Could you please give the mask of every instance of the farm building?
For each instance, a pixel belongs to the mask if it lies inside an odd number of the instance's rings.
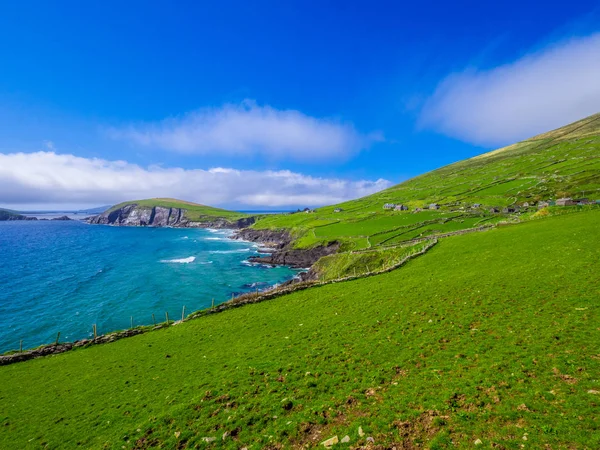
[[[576,202],[574,201],[570,198],[561,198],[556,200],[556,205],[559,206],[569,206],[576,205]]]
[[[440,209],[440,205],[436,203],[433,203],[429,205],[429,209],[433,209],[435,210]]]
[[[513,213],[518,211],[518,208],[515,206],[511,206],[503,208],[502,212],[505,213]]]
[[[549,206],[549,203],[545,201],[542,201],[538,203],[538,209],[541,209]]]
[[[471,206],[474,208],[480,208],[481,206],[481,204],[477,203],[476,203]]]
[[[395,208],[396,206],[395,204],[391,203],[386,203],[383,205],[383,209],[390,210]]]
[[[525,202],[521,205],[525,208],[528,208],[530,206],[529,202]]]
[[[344,210],[341,208],[335,208],[334,211],[336,213],[342,212]]]
[[[496,207],[491,207],[493,208],[490,208],[489,212],[492,213],[499,213],[500,211],[500,209]]]
[[[399,211],[407,211],[409,208],[405,205],[396,205],[394,209],[394,210]]]

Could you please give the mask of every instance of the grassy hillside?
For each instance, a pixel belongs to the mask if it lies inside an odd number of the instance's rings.
[[[181,208],[186,210],[185,217],[192,221],[202,222],[216,218],[223,218],[231,220],[235,220],[249,216],[246,214],[227,210],[185,201],[171,198],[154,198],[124,202],[111,207],[108,212],[121,208],[130,204],[135,204],[141,207],[146,207],[151,208],[157,206],[168,208]]]
[[[391,273],[306,290],[267,302],[228,311],[122,341],[0,368],[0,449],[53,448],[289,448],[312,447],[329,437],[349,435],[350,442],[335,447],[348,448],[366,444],[367,437],[373,437],[378,448],[473,448],[478,439],[484,448],[600,448],[600,330],[600,281],[597,275],[600,261],[600,211],[592,210],[443,239],[427,253]]]
[[[538,208],[522,208],[517,213],[503,214],[489,213],[491,207],[502,208],[564,197],[600,199],[600,113],[581,121],[525,141],[432,171],[370,196],[333,206],[318,208],[316,212],[266,217],[255,224],[254,228],[289,228],[293,230],[297,247],[309,247],[331,241],[342,241],[346,250],[354,250],[398,243],[418,237],[431,235],[508,220],[515,220],[524,213],[534,213]],[[384,203],[405,204],[411,209],[407,212],[383,211]],[[425,207],[437,202],[442,208],[414,213],[415,209]],[[334,212],[335,208],[341,208],[342,212]],[[477,209],[474,204],[482,204]]]
[[[4,209],[0,208],[0,221],[7,220],[8,220],[12,217],[23,217],[22,214],[12,210]]]

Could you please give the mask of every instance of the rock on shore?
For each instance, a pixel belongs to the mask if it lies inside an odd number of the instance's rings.
[[[291,245],[292,239],[290,235],[287,231],[275,230],[265,230],[243,229],[236,233],[233,239],[241,239],[253,242],[260,243],[266,247],[272,248],[273,252],[264,256],[254,256],[249,258],[250,261],[258,263],[278,265],[286,265],[295,268],[309,268],[320,258],[337,252],[340,246],[338,242],[329,243],[328,245],[318,246],[308,249],[294,249]]]

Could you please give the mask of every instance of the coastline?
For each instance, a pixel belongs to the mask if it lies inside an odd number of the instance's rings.
[[[251,293],[246,293],[209,308],[192,312],[186,317],[180,320],[160,323],[154,326],[140,326],[99,336],[95,338],[78,340],[73,342],[57,343],[43,346],[21,352],[10,352],[0,356],[0,366],[13,364],[45,356],[59,354],[79,348],[85,348],[90,346],[108,343],[125,338],[177,325],[187,321],[197,319],[204,316],[223,312],[227,310],[274,299],[298,291],[325,286],[331,284],[355,280],[390,272],[401,267],[409,261],[424,254],[431,248],[437,244],[438,240],[436,239],[417,253],[409,255],[393,266],[379,271],[365,273],[327,281],[307,280],[261,292]]]
[[[138,325],[153,325],[165,320],[165,310],[173,320],[182,318],[182,305],[186,305],[185,314],[211,306],[211,299],[217,304],[245,294],[268,291],[297,280],[298,270],[248,261],[249,256],[264,256],[265,246],[249,241],[237,242],[230,239],[236,231],[232,228],[224,229],[173,227],[128,227],[108,226],[89,228],[85,222],[73,221],[63,224],[33,221],[34,227],[14,224],[3,234],[3,244],[15,243],[7,256],[15,259],[14,268],[23,264],[31,275],[32,293],[19,296],[15,294],[23,283],[19,281],[7,284],[4,293],[10,311],[17,310],[13,305],[19,297],[26,312],[37,315],[39,322],[32,326],[23,314],[15,314],[14,326],[0,333],[1,354],[20,349],[31,349],[54,343],[59,330],[61,342],[80,340],[92,337],[92,325],[98,324],[98,335],[132,328]],[[30,258],[30,246],[20,249],[20,236],[32,236],[38,239],[33,241],[49,251]],[[44,269],[55,260],[70,261],[59,271],[49,271]],[[61,310],[56,314],[50,314],[47,306],[58,305]],[[3,273],[9,279],[20,280],[9,275],[15,271],[7,267]],[[57,253],[50,251],[56,244]],[[127,279],[130,272],[135,278]],[[147,278],[147,282],[136,281]]]

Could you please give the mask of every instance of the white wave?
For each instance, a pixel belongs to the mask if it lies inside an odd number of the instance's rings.
[[[207,253],[218,254],[224,254],[243,253],[248,252],[252,249],[248,248],[244,248],[246,249],[228,250],[218,250],[210,251]]]
[[[195,261],[196,257],[194,256],[190,256],[190,257],[178,259],[166,260],[162,260],[159,262],[164,263],[173,263],[188,264],[194,261]]]
[[[223,241],[228,240],[224,238],[214,237],[208,237],[203,239],[207,240],[218,241]]]
[[[184,236],[180,239],[186,240],[190,238],[188,236]]]
[[[212,261],[207,261],[205,262],[199,262],[198,264],[204,265],[211,264],[214,262]]]

